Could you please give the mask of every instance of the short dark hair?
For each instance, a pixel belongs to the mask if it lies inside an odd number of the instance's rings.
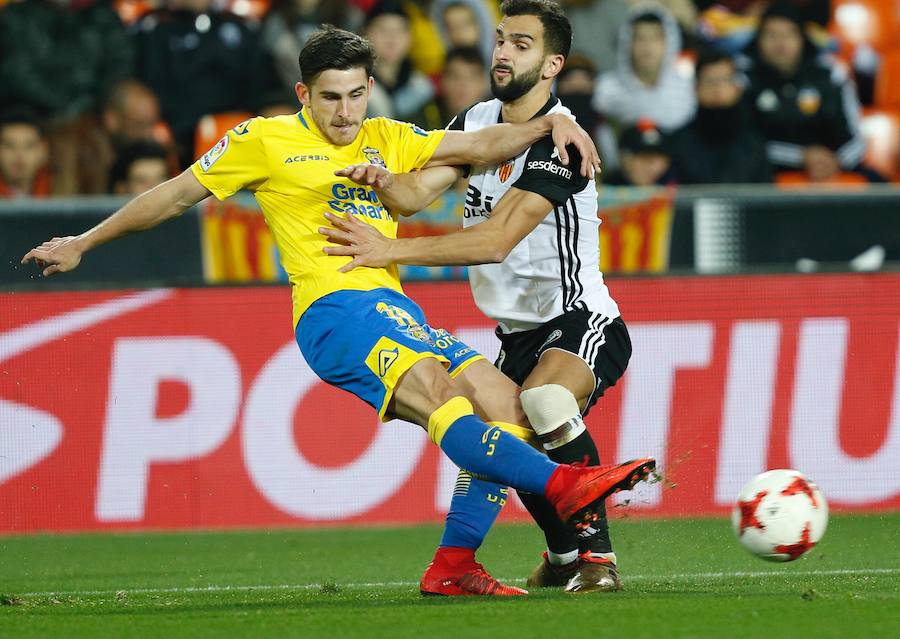
[[[44,124],[34,111],[28,108],[22,107],[14,107],[0,113],[0,132],[5,127],[11,125],[25,125],[30,126],[36,129],[42,138],[46,137],[46,129]]]
[[[500,7],[501,15],[506,16],[514,16],[529,15],[538,17],[543,25],[545,51],[567,57],[570,52],[572,41],[572,29],[569,21],[559,4],[551,0],[504,0]]]
[[[663,27],[663,19],[656,13],[649,11],[640,14],[635,17],[632,22],[632,28],[638,24],[654,24]]]
[[[359,67],[364,68],[368,78],[374,74],[375,53],[369,41],[358,35],[330,25],[326,25],[313,33],[302,49],[299,56],[299,65],[301,73],[301,81],[307,84],[311,84],[321,72],[332,69],[343,70]]]
[[[458,60],[470,64],[477,65],[485,70],[486,65],[483,57],[478,49],[470,46],[452,48],[446,53],[444,67],[445,69],[452,62]]]
[[[705,68],[719,63],[726,62],[736,68],[736,62],[733,57],[723,52],[712,50],[707,50],[700,53],[695,64],[695,79],[699,81],[700,75]]]
[[[133,164],[143,159],[158,159],[164,162],[168,168],[169,153],[166,148],[157,143],[149,141],[138,141],[128,145],[121,149],[110,173],[110,181],[112,186],[127,179]]]

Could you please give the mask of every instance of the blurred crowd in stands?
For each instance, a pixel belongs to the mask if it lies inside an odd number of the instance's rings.
[[[291,114],[299,109],[293,88],[299,74],[297,56],[306,39],[321,24],[332,24],[362,33],[373,42],[378,58],[369,115],[408,120],[427,128],[443,127],[466,106],[490,96],[488,81],[499,0],[0,0],[0,198],[84,194],[138,194],[182,170],[233,126],[249,116]],[[604,162],[602,182],[615,185],[868,183],[900,180],[900,0],[562,0],[574,28],[573,52],[556,82],[556,94],[595,137]]]

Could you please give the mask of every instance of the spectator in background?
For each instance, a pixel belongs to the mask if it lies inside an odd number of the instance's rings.
[[[652,5],[641,5],[631,12],[628,22],[622,27],[618,46],[616,70],[601,75],[597,83],[593,102],[595,109],[608,121],[601,129],[600,141],[601,155],[607,167],[617,167],[617,152],[614,132],[643,119],[652,120],[665,133],[682,126],[690,120],[695,110],[695,96],[691,80],[676,69],[675,63],[681,49],[681,36],[674,18],[663,8]]]
[[[623,25],[627,23],[629,15],[629,0],[564,0],[562,4],[572,25],[573,33],[573,51],[585,54],[592,60],[598,72],[603,73],[614,71],[617,65],[617,41]]]
[[[447,49],[466,47],[474,47],[478,49],[486,66],[490,64],[495,38],[496,20],[491,11],[483,0],[435,0],[432,4],[430,13],[432,21],[438,28]]]
[[[168,151],[160,145],[152,142],[143,141],[133,143],[122,149],[112,170],[110,178],[114,193],[135,196],[140,194],[162,183],[171,177],[168,161]]]
[[[426,126],[425,109],[434,96],[434,88],[430,80],[414,68],[408,56],[411,43],[411,37],[409,20],[400,3],[393,0],[382,0],[367,16],[363,34],[371,41],[376,54],[375,86],[369,98],[369,116],[383,116],[415,123]]]
[[[64,120],[74,118],[95,108],[104,93],[116,82],[130,76],[133,70],[132,46],[117,15],[106,2],[87,0],[37,0],[10,4],[0,11],[0,104],[27,107],[43,119]]]
[[[25,110],[19,110],[0,115],[0,198],[37,197],[46,197],[51,195],[52,179],[47,165],[48,159],[48,145],[39,120],[33,113]]]
[[[619,142],[621,154],[621,167],[603,176],[604,184],[615,186],[633,186],[642,187],[672,185],[675,181],[672,166],[672,161],[665,134],[650,120],[642,120],[635,125],[624,130]]]
[[[255,112],[260,96],[269,94],[277,79],[271,60],[262,49],[258,30],[229,13],[211,13],[212,0],[170,0],[168,7],[148,13],[135,24],[133,32],[137,53],[137,75],[159,98],[164,118],[169,124],[177,144],[182,165],[186,166],[193,158],[193,140],[196,123],[203,115],[231,111]]]
[[[748,17],[761,17],[769,7],[774,4],[774,0],[694,0],[697,10],[702,12],[714,7],[719,7],[735,14]],[[804,22],[813,22],[823,27],[828,26],[831,15],[830,0],[780,0],[780,2],[793,5],[798,11]]]
[[[564,69],[557,75],[556,86],[556,94],[562,104],[570,110],[580,125],[594,136],[600,121],[599,115],[595,110],[592,104],[592,100],[596,70],[590,58],[583,54],[572,54],[566,59]]]
[[[300,50],[312,33],[324,24],[329,24],[351,31],[356,31],[362,24],[364,14],[346,0],[275,0],[271,10],[263,22],[261,36],[262,45],[269,54],[274,63],[280,81],[283,87],[293,93],[293,88],[299,77],[299,69],[298,62]]]
[[[845,72],[828,57],[820,56],[802,29],[803,15],[791,4],[778,4],[772,6],[762,17],[758,34],[748,50],[749,57],[744,60],[750,84],[748,94],[755,122],[767,142],[768,157],[776,171],[805,171],[809,179],[816,182],[827,181],[842,171],[858,171],[865,151],[865,143],[860,132],[860,109],[853,87]]]
[[[698,106],[696,116],[687,126],[675,132],[669,144],[678,181],[682,184],[744,183],[765,183],[773,180],[772,169],[767,158],[765,140],[751,125],[746,105],[742,100],[743,88],[738,79],[734,60],[725,54],[709,53],[700,57],[695,68],[696,93]]]
[[[463,47],[449,50],[446,56],[445,66],[440,79],[440,94],[436,102],[440,118],[436,121],[427,121],[428,128],[443,128],[458,114],[470,106],[487,98],[489,93],[488,74],[479,50],[472,47]]]
[[[135,142],[155,142],[169,147],[169,160],[172,168],[177,168],[178,163],[171,146],[170,134],[160,115],[160,105],[154,93],[146,86],[135,80],[125,80],[114,85],[104,100],[102,109],[98,115],[86,115],[53,132],[51,139],[52,154],[56,178],[56,191],[61,194],[101,194],[110,192],[109,175],[118,153],[123,148]]]

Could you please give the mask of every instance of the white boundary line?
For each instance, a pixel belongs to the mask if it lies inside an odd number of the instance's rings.
[[[38,591],[12,594],[23,597],[58,596],[92,596],[124,594],[162,594],[236,592],[302,590],[315,590],[323,587],[322,582],[305,584],[264,584],[245,586],[216,585],[185,587],[153,588],[125,588],[114,590],[70,591]],[[900,574],[900,568],[863,568],[853,569],[782,571],[706,572],[651,575],[625,575],[625,581],[688,581],[698,579],[715,579],[739,577],[747,578],[760,577],[795,577],[818,576],[861,575],[865,576]],[[365,589],[418,586],[418,581],[392,581],[390,582],[372,582],[336,583],[338,589]],[[499,579],[506,583],[525,582],[522,578]]]

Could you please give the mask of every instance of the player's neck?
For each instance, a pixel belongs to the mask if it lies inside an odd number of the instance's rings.
[[[550,93],[549,86],[545,87],[536,87],[517,100],[503,103],[501,109],[502,120],[506,123],[521,123],[529,120],[546,104],[550,97]]]

